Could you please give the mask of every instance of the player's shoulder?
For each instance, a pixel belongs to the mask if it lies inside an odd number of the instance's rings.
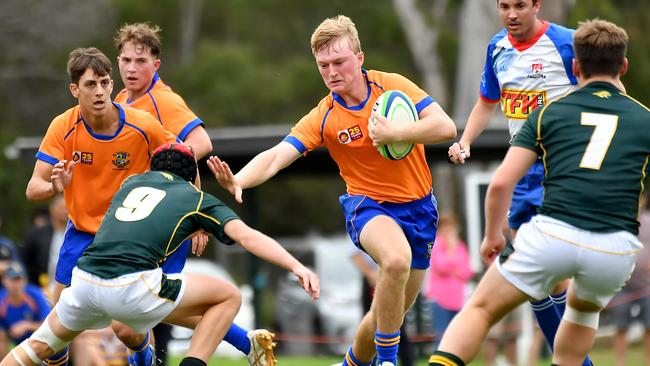
[[[117,93],[114,99],[115,102],[122,104],[126,104],[128,100],[128,93],[126,89],[127,88],[124,88]]]
[[[62,113],[53,118],[52,123],[53,124],[69,127],[73,125],[80,120],[80,109],[79,104],[68,109]]]
[[[116,103],[117,106],[120,111],[121,116],[127,124],[133,125],[141,128],[145,128],[152,125],[160,125],[160,122],[152,115],[149,112],[132,107],[128,105]]]
[[[154,85],[152,87],[149,92],[159,105],[158,101],[165,101],[162,103],[169,103],[180,102],[178,101],[184,102],[182,97],[177,93],[168,85],[164,83],[162,79],[157,78]]]
[[[573,37],[575,30],[559,25],[555,23],[550,23],[545,33],[546,36],[550,38],[552,42],[558,46],[565,45],[573,45]]]
[[[508,34],[507,29],[503,28],[493,36],[490,40],[488,44],[488,48],[494,48],[498,42],[503,41],[501,40],[507,39]]]
[[[385,90],[389,90],[393,88],[389,87],[392,85],[409,81],[406,77],[402,75],[397,73],[387,72],[375,70],[368,70],[366,72],[369,83],[374,83],[378,86]]]

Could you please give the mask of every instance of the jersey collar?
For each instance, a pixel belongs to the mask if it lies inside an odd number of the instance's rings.
[[[125,113],[122,106],[115,102],[111,103],[117,108],[119,112],[119,126],[114,135],[107,135],[97,134],[93,132],[91,128],[85,120],[80,110],[79,113],[80,117],[85,126],[86,129],[91,136],[99,140],[110,140],[118,136],[122,129],[125,123]]]
[[[511,43],[517,51],[522,52],[533,46],[546,32],[550,24],[549,22],[543,20],[539,20],[542,22],[542,27],[537,33],[534,37],[527,41],[523,42],[518,42],[512,37],[510,33],[508,33],[508,38]]]
[[[348,106],[345,102],[342,97],[332,91],[332,98],[343,107],[347,109],[355,111],[363,109],[368,101],[370,97],[371,93],[371,89],[368,80],[367,70],[361,68],[362,73],[365,79],[367,87],[367,95],[365,100],[356,106]]]

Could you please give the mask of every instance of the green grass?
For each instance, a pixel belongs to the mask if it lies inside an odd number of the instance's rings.
[[[278,356],[278,366],[328,366],[337,362],[341,362],[341,357],[288,357]],[[593,362],[596,366],[614,365],[614,359],[611,347],[606,345],[593,349],[590,355]],[[633,345],[630,349],[626,361],[626,365],[644,365],[643,358],[643,349],[638,345]],[[243,358],[239,359],[234,359],[214,358],[209,362],[208,366],[244,366],[248,365],[247,361]],[[180,363],[181,357],[172,357],[169,362],[169,366],[175,366]],[[416,362],[416,366],[427,366],[427,360],[424,357]],[[544,359],[537,364],[540,366],[548,366],[550,363],[550,359]],[[483,366],[483,362],[479,359],[469,364],[473,366]]]

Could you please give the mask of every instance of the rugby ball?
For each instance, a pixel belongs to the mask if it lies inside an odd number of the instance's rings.
[[[414,104],[406,94],[397,90],[389,90],[380,95],[375,102],[373,107],[373,111],[387,118],[390,123],[401,124],[407,124],[415,123],[418,119],[417,111]],[[414,146],[414,143],[402,142],[378,146],[377,149],[380,155],[389,160],[399,160],[404,158],[410,153]],[[376,123],[372,117],[371,118],[371,123]]]

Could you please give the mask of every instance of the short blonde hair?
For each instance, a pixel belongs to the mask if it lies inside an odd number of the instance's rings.
[[[625,30],[610,22],[598,19],[594,19],[580,23],[574,35],[574,46],[575,56],[584,77],[588,78],[595,75],[606,75],[615,77],[619,72],[624,62],[626,54],[628,41],[628,36]]]
[[[335,41],[342,38],[347,38],[351,50],[356,53],[361,52],[361,47],[357,29],[355,25],[349,17],[343,15],[339,15],[335,17],[326,19],[316,28],[311,37],[311,45],[312,53],[315,54],[320,51],[329,46]]]

